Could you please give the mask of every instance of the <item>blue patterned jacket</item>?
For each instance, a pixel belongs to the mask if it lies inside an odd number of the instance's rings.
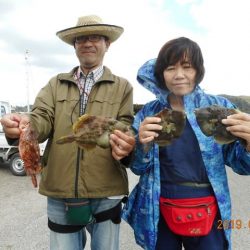
[[[187,118],[194,131],[197,138],[209,180],[210,181],[217,199],[222,221],[230,220],[231,216],[231,202],[225,165],[231,167],[233,171],[241,175],[250,175],[250,153],[248,153],[239,141],[225,145],[221,145],[215,142],[214,137],[206,137],[199,128],[194,113],[194,108],[205,107],[215,104],[230,108],[235,107],[230,101],[222,97],[205,94],[198,85],[193,92],[184,97],[184,105]],[[122,213],[123,219],[128,222],[134,231],[136,241],[143,249],[150,250],[154,250],[157,238],[157,229],[159,218],[160,175],[159,152],[159,146],[155,143],[146,154],[138,141],[137,141],[134,155],[134,159],[131,165],[131,169],[136,175],[140,175],[139,182],[132,191]],[[138,132],[139,126],[145,117],[153,115],[163,109],[166,105],[168,92],[161,90],[155,86],[154,69],[155,60],[150,60],[139,69],[137,79],[142,85],[156,95],[156,100],[148,103],[138,112],[135,118],[133,126],[136,132]],[[229,249],[231,249],[231,229],[225,229],[224,232],[229,245]]]

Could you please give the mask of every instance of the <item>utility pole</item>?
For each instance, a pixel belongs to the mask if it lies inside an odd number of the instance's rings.
[[[29,52],[27,48],[25,52],[26,69],[26,81],[27,87],[26,85],[27,89],[27,110],[28,114],[30,112],[29,97],[29,84],[30,80],[29,69],[30,69],[29,64]]]

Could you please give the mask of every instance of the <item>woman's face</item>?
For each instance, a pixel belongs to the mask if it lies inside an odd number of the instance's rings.
[[[166,86],[170,92],[174,94],[176,96],[183,96],[192,92],[195,87],[196,70],[195,70],[189,62],[184,60],[185,61],[180,61],[174,65],[171,65],[166,68],[163,73]]]

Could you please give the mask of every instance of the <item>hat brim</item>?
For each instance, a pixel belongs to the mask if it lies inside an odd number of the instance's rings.
[[[87,25],[75,27],[70,28],[59,31],[56,34],[60,39],[67,43],[71,45],[74,45],[74,41],[77,36],[88,35],[93,35],[93,34],[105,36],[109,38],[110,42],[113,42],[118,39],[123,32],[124,30],[122,27],[113,25],[101,24],[95,25],[97,24],[92,24],[94,25]]]

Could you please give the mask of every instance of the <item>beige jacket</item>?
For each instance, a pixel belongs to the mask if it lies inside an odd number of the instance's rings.
[[[104,149],[97,147],[92,150],[80,150],[74,142],[69,144],[59,145],[54,142],[60,137],[72,133],[72,124],[79,116],[79,90],[73,77],[74,69],[69,73],[60,74],[51,79],[47,85],[37,95],[33,109],[30,115],[32,124],[39,135],[39,141],[41,142],[49,138],[43,160],[43,167],[39,189],[40,193],[47,196],[62,198],[81,197],[98,198],[124,194],[128,194],[128,180],[125,167],[118,161],[114,160],[111,154],[111,149]],[[85,113],[95,115],[101,115],[115,118],[127,124],[131,124],[133,120],[133,111],[132,86],[126,79],[113,75],[107,67],[104,67],[104,74],[95,84],[90,93]]]

